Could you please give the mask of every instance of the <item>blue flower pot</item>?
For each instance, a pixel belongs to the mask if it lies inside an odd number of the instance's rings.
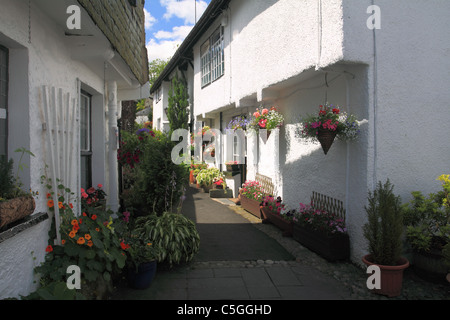
[[[135,289],[140,289],[140,290],[148,288],[151,284],[155,276],[157,268],[157,261],[153,261],[149,262],[140,264],[137,271],[135,268],[129,268],[128,273],[128,280],[129,286]]]

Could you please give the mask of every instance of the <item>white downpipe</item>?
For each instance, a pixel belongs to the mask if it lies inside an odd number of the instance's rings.
[[[113,212],[117,212],[119,208],[118,193],[118,178],[117,161],[118,139],[118,133],[117,120],[118,116],[117,95],[117,85],[115,81],[111,81],[107,83],[108,105],[109,132],[108,149],[109,149],[108,156],[109,178],[108,205]]]

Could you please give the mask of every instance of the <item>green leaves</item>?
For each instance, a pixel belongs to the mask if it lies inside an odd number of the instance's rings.
[[[147,241],[153,242],[153,246],[157,247],[160,253],[158,262],[167,262],[171,265],[191,261],[199,249],[200,241],[200,237],[194,223],[190,220],[181,214],[165,212],[161,216],[153,215],[138,218],[136,222],[136,228],[143,231],[140,236],[147,237]]]
[[[375,263],[386,265],[395,265],[400,257],[402,246],[401,238],[403,231],[403,216],[401,206],[400,198],[393,193],[393,186],[388,179],[384,185],[380,181],[373,193],[369,192],[368,202],[368,207],[365,207],[367,213],[368,221],[363,227],[364,235],[369,243],[369,251]]]

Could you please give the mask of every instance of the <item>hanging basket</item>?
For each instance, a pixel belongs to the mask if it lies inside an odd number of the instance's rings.
[[[332,145],[337,134],[337,132],[335,131],[330,131],[326,130],[324,131],[319,131],[317,138],[319,141],[326,156],[331,146]]]

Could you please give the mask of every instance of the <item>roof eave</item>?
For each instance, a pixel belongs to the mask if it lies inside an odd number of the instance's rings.
[[[217,14],[221,12],[225,8],[226,8],[231,0],[212,0],[211,2],[199,20],[191,31],[179,47],[165,68],[160,75],[155,81],[151,87],[150,92],[153,93],[172,72],[179,64],[181,60],[186,58],[189,54],[188,50],[191,50],[193,46],[196,42],[211,25],[215,20],[217,18]]]

